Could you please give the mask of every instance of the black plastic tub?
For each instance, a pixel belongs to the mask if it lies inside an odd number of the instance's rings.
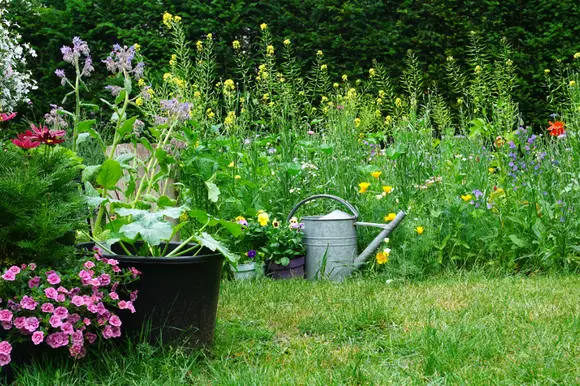
[[[130,285],[130,290],[138,290],[138,297],[134,304],[136,313],[123,310],[120,314],[124,334],[129,337],[147,337],[151,343],[176,344],[199,348],[211,346],[214,334],[223,261],[222,255],[205,248],[195,256],[159,257],[126,256],[116,244],[111,250],[119,255],[103,255],[117,260],[121,268],[134,267],[142,272],[140,279]],[[167,251],[169,252],[176,248],[180,243],[170,241]],[[92,249],[95,243],[78,244],[79,248]]]

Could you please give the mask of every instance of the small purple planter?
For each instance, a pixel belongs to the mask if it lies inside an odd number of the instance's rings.
[[[305,261],[305,257],[303,256],[298,258],[292,259],[287,266],[280,265],[273,262],[268,263],[266,270],[266,275],[274,279],[302,278],[304,278],[305,272],[304,267]]]

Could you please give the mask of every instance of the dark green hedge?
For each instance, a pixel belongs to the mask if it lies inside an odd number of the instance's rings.
[[[515,49],[514,62],[518,67],[521,81],[516,93],[525,118],[545,120],[548,113],[544,103],[546,90],[542,87],[543,68],[553,68],[556,59],[569,60],[574,53],[580,50],[580,2],[576,0],[547,1],[535,0],[381,0],[274,0],[261,2],[246,0],[193,0],[189,1],[167,0],[84,1],[80,0],[33,0],[37,5],[35,13],[26,11],[14,0],[11,12],[21,26],[24,38],[33,43],[40,53],[35,65],[41,88],[33,98],[38,113],[48,110],[48,103],[60,100],[64,94],[52,72],[63,65],[59,53],[59,47],[70,42],[72,36],[79,36],[88,41],[94,53],[102,58],[114,43],[128,44],[139,43],[154,70],[161,71],[171,54],[160,21],[164,11],[182,16],[192,40],[211,32],[217,40],[222,74],[227,75],[231,64],[231,41],[245,35],[253,38],[258,32],[260,23],[266,22],[280,43],[285,38],[290,38],[295,44],[297,54],[306,64],[317,49],[322,49],[334,75],[348,73],[351,79],[365,74],[374,58],[385,64],[395,77],[401,72],[406,51],[412,49],[417,52],[423,68],[432,80],[439,80],[439,88],[445,88],[443,65],[447,55],[463,58],[468,42],[468,35],[471,30],[482,32],[491,50],[498,49],[501,37],[506,36]],[[100,89],[104,86],[106,73],[100,72],[92,83],[93,89]]]

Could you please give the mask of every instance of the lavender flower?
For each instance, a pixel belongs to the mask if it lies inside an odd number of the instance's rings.
[[[169,100],[161,100],[160,102],[162,110],[166,112],[171,116],[180,121],[185,121],[190,119],[191,115],[190,111],[192,106],[192,104],[188,102],[181,103],[176,99]]]
[[[473,191],[474,196],[475,194],[476,199],[483,196],[483,192],[479,191],[481,190],[476,189],[474,190]]]
[[[106,66],[108,71],[115,73],[123,73],[134,74],[136,79],[140,79],[143,75],[143,71],[145,64],[142,62],[137,63],[134,68],[132,63],[136,53],[134,45],[129,47],[125,46],[121,47],[119,44],[115,44],[112,51],[106,59],[102,61]]]
[[[50,112],[44,115],[44,119],[46,124],[54,129],[60,129],[68,127],[68,123],[63,117],[62,115],[58,114],[58,111],[63,109],[55,104],[50,104],[51,108]]]
[[[122,87],[118,86],[109,85],[105,87],[105,89],[110,91],[112,96],[118,96],[123,89]]]
[[[276,153],[276,149],[274,148],[269,148],[268,151],[269,154],[273,154]]]
[[[255,258],[256,254],[257,254],[256,250],[251,250],[247,252],[247,256],[251,259]]]

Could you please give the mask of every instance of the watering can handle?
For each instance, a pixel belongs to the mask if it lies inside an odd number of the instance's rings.
[[[345,200],[339,197],[333,195],[325,194],[318,194],[320,195],[315,195],[307,198],[301,201],[293,208],[288,216],[287,221],[291,221],[290,220],[298,209],[301,206],[307,202],[320,198],[328,198],[339,202],[347,207],[358,220],[359,214],[355,207],[351,204]]]

